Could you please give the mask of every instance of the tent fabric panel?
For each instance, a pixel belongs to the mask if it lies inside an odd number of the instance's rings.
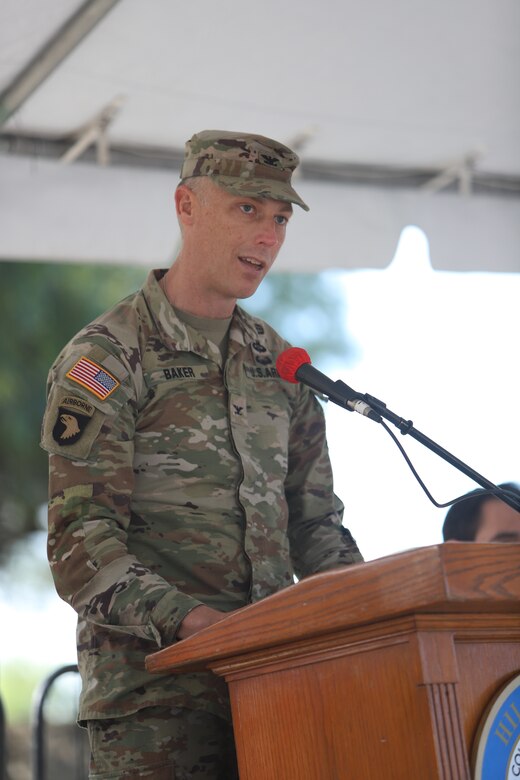
[[[83,163],[66,166],[54,161],[0,155],[0,207],[2,218],[0,237],[0,258],[7,260],[42,260],[164,265],[172,262],[179,240],[179,233],[174,208],[173,193],[178,181],[178,172],[140,169],[101,167]],[[361,185],[351,186],[300,180],[296,187],[311,208],[308,214],[295,209],[286,243],[275,266],[277,270],[315,272],[331,268],[384,268],[392,261],[402,228],[411,224],[423,228],[430,241],[432,265],[437,269],[520,272],[520,202],[514,198],[481,195],[463,197],[457,194],[387,189]]]

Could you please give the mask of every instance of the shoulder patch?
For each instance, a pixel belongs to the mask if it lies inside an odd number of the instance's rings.
[[[120,386],[120,382],[102,366],[87,358],[82,356],[69,371],[66,376],[91,392],[99,399],[104,400],[109,396]]]
[[[57,415],[52,434],[54,440],[62,446],[69,446],[75,443],[80,439],[96,408],[81,398],[70,396],[65,396],[59,403]]]

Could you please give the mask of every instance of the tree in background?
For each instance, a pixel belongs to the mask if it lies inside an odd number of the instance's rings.
[[[38,528],[37,509],[47,499],[47,455],[39,446],[39,436],[45,404],[45,392],[48,370],[61,348],[80,328],[140,284],[145,272],[141,269],[133,269],[65,264],[7,263],[0,264],[0,276],[3,304],[0,310],[0,324],[2,335],[0,350],[0,401],[2,412],[0,419],[0,562],[7,556],[13,543]]]
[[[1,339],[0,354],[0,400],[2,411],[0,419],[0,563],[5,562],[15,543],[42,527],[38,523],[38,509],[47,500],[47,455],[38,447],[41,422],[45,405],[45,389],[48,370],[60,350],[78,330],[125,296],[140,287],[147,273],[146,269],[72,264],[2,263],[0,269],[3,305],[0,310]],[[314,362],[347,353],[347,341],[344,328],[345,308],[332,275],[289,274],[273,273],[264,280],[254,297],[242,303],[250,312],[265,319],[290,341],[307,349]]]

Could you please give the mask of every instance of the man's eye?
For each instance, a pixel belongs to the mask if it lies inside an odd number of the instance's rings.
[[[241,204],[240,207],[243,212],[247,214],[253,213],[254,209],[254,207],[250,204]]]
[[[279,215],[275,217],[275,221],[280,225],[286,225],[288,222],[288,218],[284,216],[280,215]]]

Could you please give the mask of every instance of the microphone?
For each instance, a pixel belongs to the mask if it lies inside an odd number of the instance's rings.
[[[281,378],[292,383],[301,382],[317,392],[326,396],[335,403],[350,411],[355,411],[377,422],[381,422],[381,416],[371,408],[363,398],[362,394],[358,393],[340,380],[334,381],[312,366],[310,357],[304,349],[294,347],[286,350],[277,357],[276,367]]]

